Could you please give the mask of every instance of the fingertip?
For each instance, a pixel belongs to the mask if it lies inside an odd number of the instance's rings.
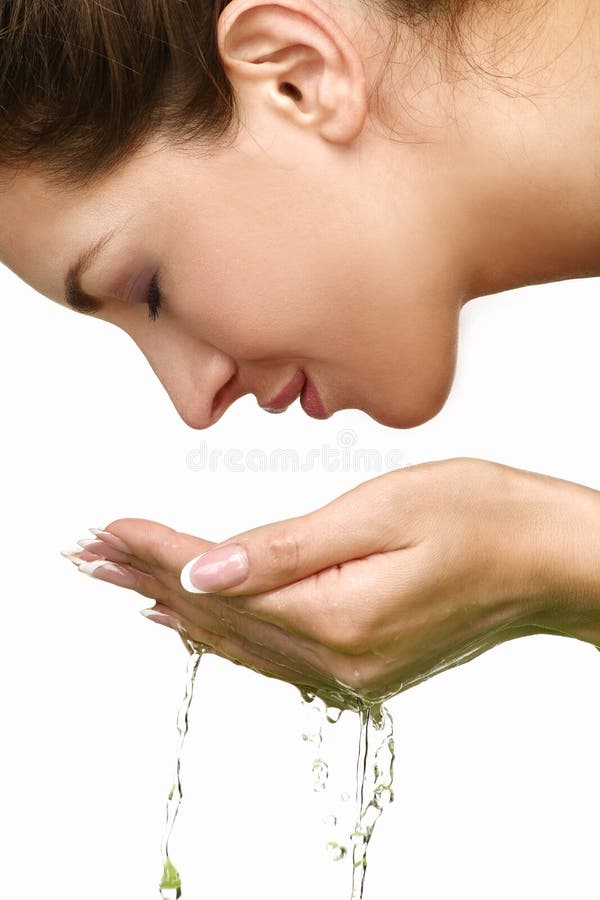
[[[201,554],[193,558],[185,565],[180,574],[180,582],[182,587],[187,591],[192,593],[201,594],[211,593],[209,591],[205,591],[197,587],[191,580],[191,571],[193,567],[204,554]]]

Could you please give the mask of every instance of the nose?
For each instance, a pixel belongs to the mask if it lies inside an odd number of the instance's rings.
[[[201,430],[210,426],[221,416],[230,403],[223,405],[222,399],[228,386],[235,378],[238,369],[235,360],[208,344],[188,335],[171,336],[166,329],[157,329],[141,338],[133,338],[169,396],[179,415],[186,425],[194,429]]]

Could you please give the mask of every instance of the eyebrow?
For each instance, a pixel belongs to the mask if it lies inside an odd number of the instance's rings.
[[[103,303],[86,292],[81,285],[82,279],[102,251],[121,228],[117,227],[109,232],[93,245],[84,251],[69,269],[65,281],[65,301],[68,306],[76,311],[83,313],[98,313],[105,307]]]

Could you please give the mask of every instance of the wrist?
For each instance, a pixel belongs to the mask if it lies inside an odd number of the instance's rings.
[[[529,540],[526,533],[524,539],[529,549],[532,578],[532,605],[526,620],[540,632],[558,633],[600,645],[600,491],[572,482],[534,473],[522,471],[529,488],[527,496]]]

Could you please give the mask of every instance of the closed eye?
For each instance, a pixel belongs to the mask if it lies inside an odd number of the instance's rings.
[[[157,272],[152,279],[147,296],[148,316],[151,320],[156,321],[162,308],[164,302],[159,280],[159,273]]]

